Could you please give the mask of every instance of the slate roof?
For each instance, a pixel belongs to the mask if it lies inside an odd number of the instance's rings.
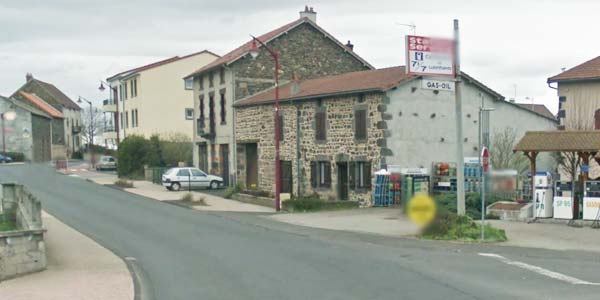
[[[36,82],[54,98],[63,105],[69,108],[76,110],[81,110],[81,108],[73,101],[54,85],[40,80],[38,79],[33,78],[32,80]]]
[[[592,131],[594,130],[584,131],[579,130],[577,131],[528,131],[521,139],[514,148],[515,151],[563,151],[567,152],[574,151],[600,151],[600,131]]]
[[[156,62],[145,65],[138,67],[133,68],[116,74],[106,79],[110,81],[115,78],[124,75],[129,75],[137,73],[154,68],[174,62],[183,59],[191,57],[197,55],[205,53],[210,54],[216,57],[221,57],[213,52],[206,50],[202,51],[198,52],[187,55],[180,57],[181,56],[176,56]]]
[[[31,105],[41,110],[45,113],[49,115],[54,118],[64,118],[63,114],[55,108],[46,102],[35,94],[32,94],[21,91],[19,91],[19,95],[24,99]]]
[[[574,67],[552,77],[548,78],[548,83],[554,82],[569,81],[585,80],[594,79],[600,79],[600,56],[592,59]]]
[[[533,111],[538,114],[548,118],[556,119],[556,116],[550,112],[548,108],[545,105],[541,104],[533,104],[519,103],[515,103],[518,105],[522,107]]]
[[[404,81],[410,80],[416,76],[407,75],[403,66],[380,69],[352,72],[296,82],[299,86],[299,93],[292,95],[292,82],[280,86],[280,100],[292,100],[308,98],[319,96],[327,96],[338,95],[361,92],[384,91],[395,86]],[[272,88],[239,101],[235,103],[235,106],[245,106],[262,104],[272,102],[275,97],[275,89]]]
[[[262,35],[257,37],[261,41],[266,44],[288,31],[300,25],[305,23],[309,24],[324,34],[329,37],[341,47],[345,47],[344,45],[315,23],[305,17],[304,17],[282,26]],[[249,41],[214,61],[204,66],[196,71],[185,77],[186,78],[199,74],[222,65],[232,63],[249,52],[253,44],[251,38]],[[353,51],[348,52],[365,65],[373,68],[370,64],[360,57]]]

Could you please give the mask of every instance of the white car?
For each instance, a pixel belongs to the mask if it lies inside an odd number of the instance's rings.
[[[189,188],[201,188],[216,189],[223,185],[223,178],[216,176],[207,174],[199,169],[197,168],[185,167],[183,168],[171,168],[162,175],[162,185],[169,190],[178,191],[182,188],[188,189]]]

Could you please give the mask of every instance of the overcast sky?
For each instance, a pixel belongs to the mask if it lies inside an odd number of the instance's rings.
[[[517,102],[531,103],[526,97],[548,106],[554,113],[557,109],[557,94],[547,86],[545,79],[560,72],[562,67],[568,68],[600,55],[600,42],[597,21],[600,1],[541,1],[533,0],[471,1],[337,0],[312,2],[291,0],[219,0],[215,1],[157,0],[105,0],[101,1],[67,0],[0,0],[0,95],[9,96],[24,83],[26,73],[31,72],[35,77],[55,84],[75,101],[79,95],[98,103],[108,95],[97,91],[99,80],[127,69],[177,55],[184,55],[206,49],[222,55],[248,40],[249,34],[259,35],[298,18],[298,12],[307,4],[317,10],[317,23],[341,41],[351,40],[357,53],[378,68],[404,64],[404,36],[411,33],[411,29],[397,24],[415,23],[417,35],[452,36],[452,19],[459,18],[461,30],[461,64],[464,71],[508,98],[516,97]]]

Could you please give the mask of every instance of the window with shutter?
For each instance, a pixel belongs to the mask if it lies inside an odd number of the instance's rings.
[[[362,109],[358,110],[355,110],[355,139],[358,140],[366,140],[367,138],[367,111]]]
[[[371,189],[371,162],[365,162],[363,172],[364,170],[364,180],[365,186],[363,186],[367,189]]]
[[[329,162],[322,162],[322,163],[324,170],[323,186],[326,187],[331,187],[331,163]]]
[[[356,186],[356,179],[355,181],[356,175],[356,163],[354,162],[350,162],[349,165],[349,187],[351,190],[355,190]]]
[[[327,188],[331,187],[331,163],[326,161],[312,161],[311,164],[311,186],[314,188]]]
[[[317,163],[313,161],[313,162],[310,163],[311,173],[311,187],[315,188],[316,187],[317,187],[318,178],[317,167]]]
[[[326,139],[326,115],[325,111],[318,111],[315,113],[316,131],[315,129],[316,135],[316,137],[315,137],[317,141],[325,141]]]

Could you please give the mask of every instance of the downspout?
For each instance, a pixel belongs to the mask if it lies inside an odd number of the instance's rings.
[[[301,179],[301,162],[300,139],[300,119],[301,113],[300,108],[300,104],[296,104],[296,145],[297,175],[297,195],[299,199],[302,195],[302,190],[301,183],[303,182]]]
[[[234,172],[230,172],[230,176],[232,176],[232,183],[237,186],[237,149],[236,130],[235,126],[236,122],[236,110],[234,106],[235,101],[236,97],[235,84],[235,71],[227,66],[224,68],[231,70],[231,98],[230,105],[232,113],[232,119],[231,123],[232,129],[232,138],[233,140],[231,144],[231,154],[230,158],[232,171]]]

